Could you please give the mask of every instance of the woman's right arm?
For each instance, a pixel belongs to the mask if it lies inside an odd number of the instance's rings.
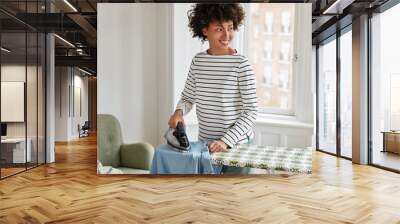
[[[179,121],[180,122],[184,123],[183,114],[182,110],[178,109],[171,115],[171,116],[168,123],[170,128],[176,128],[177,125]]]
[[[194,64],[193,59],[192,61],[185,84],[184,90],[182,91],[180,100],[179,100],[174,113],[170,118],[169,122],[168,123],[171,128],[175,128],[178,122],[181,121],[183,122],[183,116],[190,112],[195,102],[196,95],[195,90],[195,81],[193,73],[193,66]]]

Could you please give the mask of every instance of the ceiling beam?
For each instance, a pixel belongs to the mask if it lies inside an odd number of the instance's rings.
[[[321,29],[324,25],[325,24],[331,20],[331,19],[335,17],[333,16],[319,16],[316,21],[312,23],[312,31],[313,33],[316,32]]]
[[[58,66],[78,66],[87,67],[94,71],[96,71],[97,65],[97,61],[95,57],[87,56],[55,56],[55,65]]]
[[[43,32],[54,32],[75,31],[80,31],[83,29],[78,25],[65,14],[61,13],[18,13],[16,16],[18,19],[31,26]]]
[[[73,14],[67,14],[67,16],[83,29],[90,37],[95,39],[97,37],[97,33],[96,28],[95,28],[88,22],[86,18],[79,14],[75,14],[75,13]]]
[[[356,0],[338,0],[334,1],[324,9],[322,13],[325,14],[342,14],[345,8],[346,8],[354,2]]]

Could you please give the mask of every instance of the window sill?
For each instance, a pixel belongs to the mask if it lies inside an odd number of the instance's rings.
[[[257,117],[257,118],[255,122],[256,125],[263,125],[279,127],[299,128],[306,129],[313,129],[314,125],[311,123],[303,122],[296,120],[296,116],[284,115],[262,114]],[[193,119],[185,119],[185,124],[188,126],[197,126],[198,124],[197,119],[193,117]]]
[[[271,115],[261,115],[259,116],[258,116],[256,121],[255,124],[258,125],[265,125],[272,126],[285,127],[296,128],[313,129],[314,127],[312,123],[301,122],[296,120],[294,116],[283,116],[275,115],[277,116]]]

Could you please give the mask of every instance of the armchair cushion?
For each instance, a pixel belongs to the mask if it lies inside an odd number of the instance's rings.
[[[151,172],[148,170],[138,169],[123,167],[118,167],[117,169],[122,172],[122,174],[148,174]]]
[[[120,148],[121,167],[127,167],[136,169],[149,170],[150,170],[153,157],[154,153],[154,149],[153,146],[147,143],[136,143],[134,144],[122,144]]]
[[[122,143],[122,136],[120,124],[118,120],[112,115],[106,114],[99,114],[97,117],[98,121],[97,142],[97,150],[98,160],[105,166],[120,167],[120,154],[119,150]]]

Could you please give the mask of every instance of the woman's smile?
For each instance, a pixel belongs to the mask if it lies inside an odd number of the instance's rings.
[[[229,40],[220,40],[220,43],[225,46],[228,46],[230,42]]]

